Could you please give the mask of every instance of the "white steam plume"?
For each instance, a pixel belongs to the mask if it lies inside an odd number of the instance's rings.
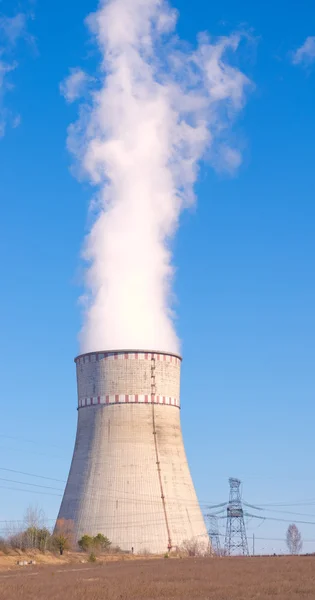
[[[236,34],[211,42],[207,36],[200,36],[198,48],[193,50],[183,48],[172,34],[178,17],[165,0],[109,0],[100,2],[99,11],[87,18],[88,25],[97,42],[102,58],[98,82],[80,70],[72,70],[70,77],[61,87],[68,101],[76,99],[84,84],[87,88],[88,99],[81,105],[79,121],[69,128],[68,147],[78,158],[91,183],[98,187],[97,200],[92,203],[97,216],[85,242],[84,257],[88,264],[86,271],[85,319],[81,335],[81,352],[122,348],[140,348],[179,351],[179,342],[173,325],[172,298],[172,258],[169,243],[177,229],[180,214],[183,208],[194,201],[193,187],[198,173],[198,162],[206,151],[217,168],[235,170],[242,160],[239,152],[228,144],[227,127],[244,104],[246,88],[250,83],[246,76],[226,61],[226,56],[237,51],[242,36]]]
[[[4,99],[6,92],[12,90],[12,85],[9,81],[9,74],[16,69],[17,63],[14,59],[15,52],[17,43],[21,37],[26,37],[26,14],[20,13],[13,17],[4,16],[0,14],[0,137],[4,136],[7,124],[7,121],[11,123],[12,127],[18,127],[20,120],[20,115],[12,115],[11,111],[5,106]]]
[[[292,63],[295,65],[301,65],[305,67],[309,67],[311,65],[315,62],[315,36],[308,36],[302,46],[292,53]]]

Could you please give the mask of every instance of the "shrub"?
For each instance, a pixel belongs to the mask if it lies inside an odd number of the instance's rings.
[[[73,545],[73,522],[70,520],[58,519],[52,539],[52,546],[59,551],[60,555],[63,555],[64,551],[70,549]]]
[[[22,535],[22,539],[23,549],[37,549],[43,552],[47,549],[50,539],[51,535],[48,529],[46,528],[29,527]]]
[[[1,537],[0,538],[0,552],[5,553],[3,554],[8,554],[9,552],[9,547],[7,542],[8,541]]]
[[[96,556],[92,551],[89,556],[89,562],[96,562]]]
[[[23,548],[23,534],[21,533],[16,533],[14,534],[9,536],[8,538],[8,542],[10,546],[13,550],[22,550]]]
[[[86,534],[77,542],[81,550],[87,552],[91,551],[96,552],[102,552],[110,550],[111,543],[109,539],[105,536],[100,533],[93,537]]]
[[[111,545],[111,543],[109,539],[105,536],[103,534],[99,533],[93,539],[93,543],[95,548],[102,551],[108,551]]]
[[[37,535],[37,547],[39,551],[45,552],[49,546],[50,545],[51,535],[50,531],[47,528],[43,528],[38,530]]]
[[[94,543],[94,539],[93,537],[86,534],[87,535],[83,535],[81,539],[78,542],[80,549],[86,552],[90,550],[92,547]]]

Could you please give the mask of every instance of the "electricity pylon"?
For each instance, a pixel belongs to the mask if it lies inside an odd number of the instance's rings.
[[[244,518],[244,514],[241,497],[240,489],[241,481],[235,478],[229,478],[230,491],[229,500],[227,507],[227,519],[225,543],[225,555],[231,556],[232,555],[239,555],[248,556],[249,552],[246,531]]]
[[[215,555],[220,556],[222,555],[220,540],[218,525],[218,520],[216,516],[214,515],[209,514],[208,516],[209,520],[209,529],[208,531],[211,542],[211,545],[212,551]]]

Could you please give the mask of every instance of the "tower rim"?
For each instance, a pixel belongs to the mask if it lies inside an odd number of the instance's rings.
[[[85,352],[78,355],[73,359],[75,363],[82,357],[91,355],[100,354],[110,355],[115,354],[121,354],[123,353],[128,354],[132,354],[136,353],[141,354],[159,354],[167,356],[172,356],[178,358],[182,363],[183,359],[182,356],[174,352],[148,349],[113,349],[111,350],[97,350],[89,352]]]

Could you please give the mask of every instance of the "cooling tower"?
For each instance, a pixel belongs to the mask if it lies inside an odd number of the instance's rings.
[[[204,548],[210,543],[191,477],[183,444],[180,421],[180,380],[181,358],[177,355],[161,352],[125,351],[86,353],[76,358],[78,397],[78,426],[72,463],[58,518],[62,518],[73,521],[76,540],[85,534],[94,535],[102,533],[123,550],[138,552],[146,550],[152,553],[163,553],[180,546],[186,540],[197,540]]]

